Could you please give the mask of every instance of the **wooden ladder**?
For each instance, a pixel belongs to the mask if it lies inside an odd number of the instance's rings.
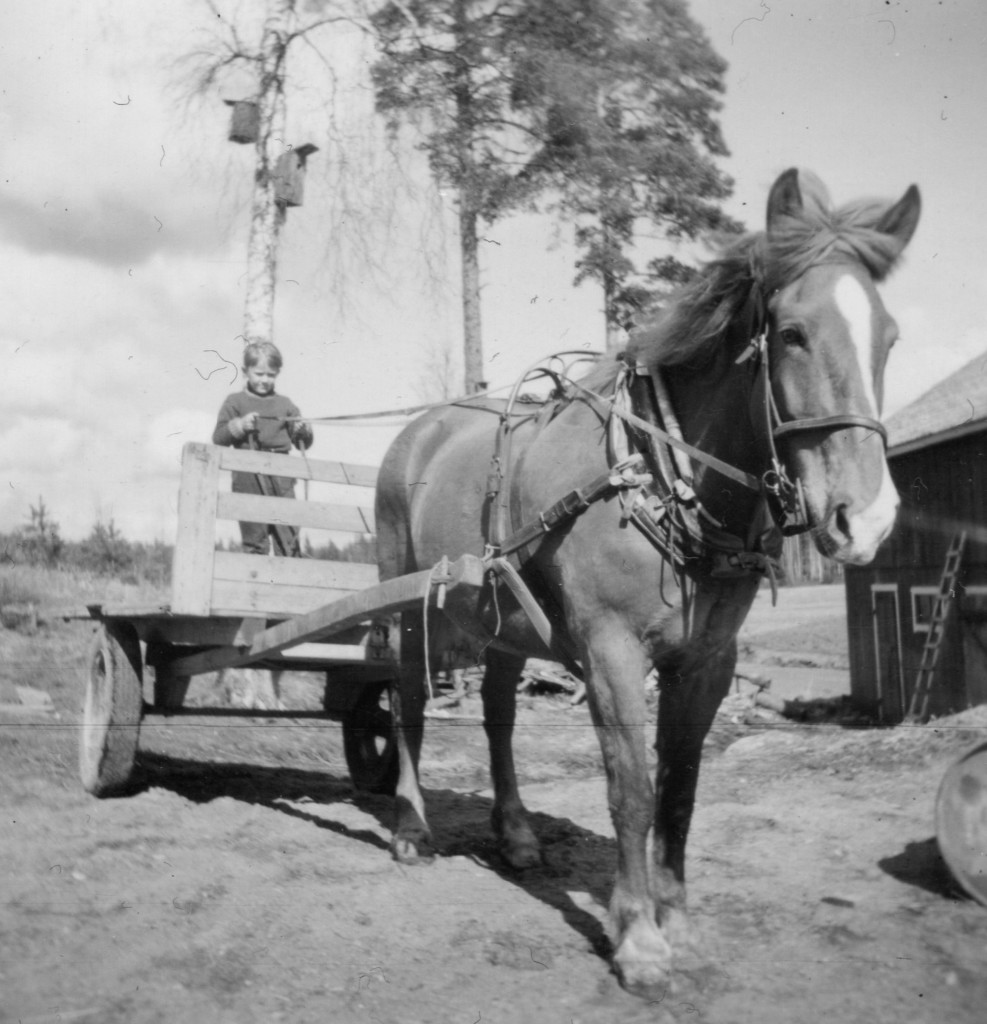
[[[925,721],[938,663],[947,620],[955,595],[955,584],[966,541],[966,531],[959,531],[952,537],[946,556],[930,623],[913,692],[905,722],[916,723]]]

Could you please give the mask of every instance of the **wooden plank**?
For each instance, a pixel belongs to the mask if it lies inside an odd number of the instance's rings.
[[[71,605],[62,605],[42,609],[42,618],[50,620],[90,619],[98,621],[115,618],[126,619],[161,616],[168,617],[170,613],[170,605],[165,604],[143,605],[104,605],[97,602],[83,606]]]
[[[386,666],[393,663],[393,659],[374,656],[365,645],[350,644],[306,643],[269,655],[265,661],[284,662],[289,668],[294,661],[327,666],[375,664]],[[218,667],[231,667],[239,663],[237,659],[244,649],[239,646],[230,645],[214,648],[207,652],[211,659],[221,662]],[[170,659],[166,662],[170,674],[185,674],[186,663],[193,655],[176,659]]]
[[[189,442],[183,449],[181,482],[178,507],[178,531],[172,570],[172,610],[179,614],[209,615],[215,540],[216,505],[219,475],[219,447]]]
[[[345,562],[306,558],[288,558],[231,552],[217,551],[215,557],[214,579],[233,582],[278,584],[337,590],[360,590],[378,583],[377,566],[365,563]]]
[[[323,710],[304,710],[292,709],[284,710],[223,707],[169,707],[145,704],[142,718],[144,725],[155,724],[151,720],[155,718],[169,719],[174,718],[253,718],[295,720],[336,720],[333,715]]]
[[[202,652],[177,660],[172,667],[176,674],[193,675],[226,667],[236,667],[258,661],[305,642],[321,639],[368,619],[393,614],[400,610],[422,604],[427,592],[429,604],[436,605],[440,593],[454,591],[457,587],[478,588],[483,585],[486,568],[481,558],[464,554],[441,573],[437,567],[388,580],[366,590],[350,594],[315,610],[272,626],[257,635],[249,647],[242,648],[234,657],[227,650]]]
[[[324,662],[328,665],[349,663],[358,664],[371,662],[384,664],[393,663],[393,658],[376,656],[365,645],[357,645],[317,643],[305,643],[284,650],[276,657],[292,661]]]
[[[216,498],[216,514],[219,519],[276,524],[355,533],[374,533],[374,518],[372,509],[351,506],[257,495],[222,492]]]
[[[190,645],[199,646],[227,645],[243,646],[250,643],[255,635],[268,627],[268,618],[239,615],[228,617],[184,617],[131,620],[139,638],[148,645],[145,660],[148,665],[153,665],[158,652],[165,651],[174,646]]]
[[[265,616],[269,618],[287,618],[305,613],[353,593],[351,589],[340,589],[293,586],[260,582],[249,583],[218,580],[213,583],[212,598],[213,614],[219,616],[244,615]]]
[[[221,469],[280,476],[293,477],[297,479],[372,488],[376,487],[378,467],[301,457],[296,454],[290,455],[224,447],[218,447]]]

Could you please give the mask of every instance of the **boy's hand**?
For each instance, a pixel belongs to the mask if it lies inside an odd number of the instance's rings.
[[[251,433],[257,433],[257,428],[258,412],[251,412],[241,417],[235,418],[229,421],[228,426],[231,434],[239,440]]]
[[[303,451],[310,447],[312,440],[312,436],[311,429],[308,424],[303,421],[295,421],[289,424],[289,433],[292,441],[296,448]]]

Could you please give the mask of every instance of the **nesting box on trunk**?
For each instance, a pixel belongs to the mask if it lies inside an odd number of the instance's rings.
[[[225,103],[232,108],[229,140],[241,144],[256,143],[259,133],[260,113],[258,104],[252,100],[226,100]]]
[[[308,156],[319,148],[313,144],[308,143],[291,149],[278,158],[274,171],[276,200],[287,207],[296,207],[302,205],[306,164]]]

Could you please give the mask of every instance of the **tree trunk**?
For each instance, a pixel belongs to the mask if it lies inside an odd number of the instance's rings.
[[[472,48],[469,20],[468,0],[456,0],[454,11],[455,31],[460,57],[456,63],[454,92],[459,170],[459,218],[462,267],[462,292],[464,343],[464,381],[466,394],[473,394],[485,390],[483,363],[477,224],[479,219],[476,192],[476,159],[472,144],[476,128],[469,55]]]
[[[608,354],[613,355],[623,350],[628,337],[627,332],[620,323],[617,302],[618,282],[615,274],[605,267],[602,274],[605,332],[605,350]],[[602,216],[601,221],[605,252],[611,255],[615,249],[612,229],[606,218]]]
[[[247,256],[246,289],[244,309],[244,342],[273,341],[273,316],[275,295],[278,243],[286,209],[276,198],[275,170],[278,158],[285,150],[285,99],[284,92],[286,52],[291,19],[294,14],[295,0],[273,0],[263,30],[257,99],[260,125],[256,150],[256,168]]]
[[[603,292],[605,327],[606,336],[605,340],[606,352],[611,355],[624,350],[627,338],[627,332],[618,321],[615,299],[616,293],[616,282],[613,274],[607,271],[603,272]]]
[[[468,197],[464,196],[461,202],[460,217],[460,239],[462,263],[462,295],[464,338],[464,380],[466,394],[472,394],[485,390],[482,343],[477,225],[478,215],[468,207]]]

